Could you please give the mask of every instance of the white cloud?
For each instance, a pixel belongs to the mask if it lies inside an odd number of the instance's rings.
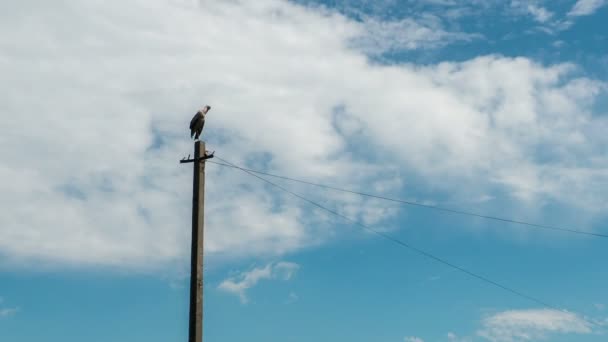
[[[594,13],[599,9],[608,3],[606,0],[578,0],[574,5],[568,14],[570,16],[583,16],[590,15]]]
[[[287,299],[285,300],[285,304],[290,304],[294,303],[299,300],[299,296],[295,293],[294,292],[290,292]]]
[[[332,12],[299,6],[282,0],[224,1],[155,0],[123,2],[3,2],[0,6],[0,72],[3,76],[0,125],[0,177],[11,181],[0,183],[0,204],[7,215],[0,216],[0,252],[3,266],[90,265],[143,269],[165,267],[187,259],[190,221],[191,169],[176,162],[191,150],[186,126],[194,110],[207,103],[212,106],[204,134],[210,148],[231,161],[275,172],[350,188],[366,188],[386,179],[398,178],[394,186],[378,188],[398,195],[400,179],[411,176],[459,200],[506,193],[524,205],[552,202],[597,214],[606,210],[604,195],[608,189],[606,121],[593,113],[593,102],[602,95],[603,83],[581,76],[572,64],[542,65],[526,58],[510,58],[494,55],[434,65],[376,65],[369,61],[362,46],[354,47],[352,42],[372,36],[383,49],[401,42],[417,48],[451,41],[408,21],[366,25]],[[207,166],[206,250],[211,258],[280,255],[335,238],[339,234],[323,215],[239,172]],[[324,192],[316,196],[336,210],[377,225],[398,212],[379,202]],[[402,30],[392,36],[384,28]]]
[[[552,18],[553,14],[552,12],[543,7],[531,5],[528,5],[528,10],[533,17],[534,17],[536,21],[543,23],[548,21],[548,20]]]
[[[448,332],[447,337],[449,342],[470,342],[473,340],[469,337],[460,337],[454,333],[452,332]]]
[[[418,337],[405,337],[404,340],[404,342],[424,342],[424,340]]]
[[[511,6],[526,14],[531,15],[537,22],[542,23],[547,23],[555,14],[542,6],[533,2],[527,1],[515,0],[511,0]]]
[[[373,18],[368,18],[363,22],[364,32],[354,40],[355,45],[371,55],[377,55],[387,52],[403,50],[410,50],[436,48],[456,42],[461,41],[469,41],[482,37],[478,34],[473,34],[461,32],[452,32],[444,29],[440,19],[436,16],[428,15],[422,18],[416,19],[409,18],[393,21],[385,21]]]
[[[17,308],[0,308],[0,318],[4,318],[9,317],[17,313],[20,310]]]
[[[9,317],[15,315],[19,310],[19,308],[17,307],[10,308],[4,307],[2,305],[4,302],[4,298],[2,297],[0,297],[0,319]]]
[[[527,28],[526,33],[532,33],[543,32],[552,35],[556,35],[560,32],[570,29],[578,19],[577,17],[593,14],[608,2],[605,0],[581,0],[575,3],[570,11],[564,14],[553,12],[545,5],[549,2],[542,0],[511,0],[510,5],[511,9],[518,15],[531,16],[539,25],[533,29]],[[552,45],[559,48],[564,43],[558,40]]]
[[[477,335],[490,341],[495,342],[538,341],[546,338],[551,334],[588,334],[592,333],[591,325],[581,317],[573,313],[559,311],[546,309],[533,309],[529,310],[514,310],[501,312],[485,318],[483,321],[483,328],[478,331]]]
[[[277,263],[271,263],[259,268],[254,268],[249,271],[243,272],[237,276],[224,280],[217,288],[221,290],[238,296],[243,304],[248,303],[248,298],[246,294],[247,290],[257,285],[259,281],[264,280],[276,279],[285,281],[290,280],[299,269],[299,265],[291,262],[279,262]],[[293,297],[294,293],[290,293],[289,300],[293,301],[297,300],[297,296]]]

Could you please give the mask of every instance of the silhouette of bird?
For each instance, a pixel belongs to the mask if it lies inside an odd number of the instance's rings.
[[[207,113],[211,108],[211,107],[207,105],[204,107],[195,114],[190,123],[191,137],[191,138],[198,139],[203,129],[205,122],[205,118]]]

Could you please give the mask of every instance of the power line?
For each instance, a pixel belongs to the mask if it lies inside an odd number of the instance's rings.
[[[565,232],[570,233],[604,238],[608,238],[608,235],[599,233],[588,232],[574,229],[539,224],[499,217],[486,215],[465,211],[430,205],[399,199],[361,192],[302,180],[298,179],[251,169],[243,168],[225,163],[210,161],[206,162],[226,167],[238,169],[248,172],[299,183],[351,194],[383,200],[397,203],[455,214],[475,217],[497,221],[527,226],[527,227],[541,229]]]
[[[326,207],[267,179],[257,175],[257,174],[244,168],[242,168],[219,157],[215,156],[215,158],[223,161],[226,165],[244,172],[289,194],[344,220],[349,222],[390,241],[400,246],[408,249],[418,254],[442,264],[477,279],[501,289],[512,294],[528,300],[547,308],[562,312],[569,312],[547,302],[492,280],[482,275],[478,274],[437,256],[431,253],[411,245],[399,239],[388,234],[374,229],[358,221]],[[603,326],[581,315],[581,319],[590,324],[596,326]]]
[[[495,286],[516,295],[534,302],[543,306],[557,310],[561,310],[555,306],[541,300],[518,291],[503,285],[483,276],[456,265],[450,262],[409,244],[401,240],[383,232],[374,229],[360,222],[326,207],[316,202],[294,192],[286,188],[260,176],[248,170],[235,165],[216,156],[214,157],[229,164],[234,168],[238,169],[271,185],[304,201],[329,213],[345,220],[377,235],[413,251],[418,254],[426,257],[450,267],[461,272]]]

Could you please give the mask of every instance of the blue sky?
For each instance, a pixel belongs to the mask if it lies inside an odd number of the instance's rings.
[[[162,0],[116,3],[61,1],[52,4],[35,0],[0,4],[0,72],[5,80],[1,94],[0,197],[0,341],[177,341],[187,339],[191,169],[176,162],[192,150],[185,128],[192,114],[206,103],[212,106],[203,137],[217,155],[239,165],[320,183],[432,205],[602,234],[607,233],[608,147],[608,33],[608,3],[602,0],[514,1],[442,0],[392,1],[229,1]],[[237,170],[207,165],[204,340],[209,341],[491,341],[605,341],[608,322],[608,274],[604,269],[607,239],[538,229],[414,207],[276,180],[280,184],[346,216],[478,274],[564,310],[553,310],[464,274],[352,225]]]

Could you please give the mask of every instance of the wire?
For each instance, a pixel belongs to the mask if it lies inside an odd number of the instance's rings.
[[[607,234],[595,233],[572,229],[532,223],[505,218],[486,215],[436,206],[418,203],[416,202],[398,199],[377,195],[355,191],[317,183],[306,181],[284,176],[264,172],[247,168],[243,168],[225,163],[220,163],[208,160],[207,162],[222,166],[238,169],[249,172],[300,183],[337,191],[388,201],[435,210],[456,214],[481,218],[515,224],[522,225],[533,228],[557,231],[589,236],[608,238]]]
[[[402,247],[404,247],[418,254],[442,264],[477,279],[520,297],[541,305],[544,307],[563,312],[569,312],[569,311],[561,309],[554,305],[492,280],[484,276],[468,270],[433,254],[411,245],[397,238],[383,232],[374,229],[358,221],[326,207],[320,204],[256,174],[254,172],[231,163],[219,157],[214,157],[222,161],[232,168],[240,170],[273,186],[285,192],[327,212],[377,235],[390,241]],[[582,316],[580,317],[591,325],[602,326]]]
[[[382,237],[409,249],[419,254],[436,261],[488,283],[530,300],[547,307],[557,308],[543,301],[504,286],[485,277],[472,272],[465,269],[425,251],[415,247],[381,231],[376,230],[353,219],[337,212],[292,191],[286,188],[245,169],[232,164],[233,168],[243,171],[273,186],[298,198],[312,205],[365,229]],[[216,156],[214,157],[228,163],[230,163]]]

